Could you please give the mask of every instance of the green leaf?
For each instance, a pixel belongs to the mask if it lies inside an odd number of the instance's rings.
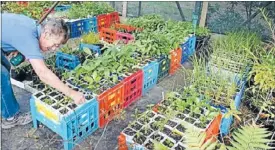
[[[97,71],[94,71],[92,75],[93,79],[96,80],[97,76]]]

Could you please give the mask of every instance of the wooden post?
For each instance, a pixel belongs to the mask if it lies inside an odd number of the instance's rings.
[[[201,14],[199,26],[202,27],[204,27],[205,26],[207,13],[208,7],[208,2],[207,1],[203,1],[202,9]]]
[[[139,1],[139,5],[138,14],[138,18],[141,14],[141,1]]]
[[[126,19],[127,15],[127,1],[123,1],[122,6],[122,17],[125,17]]]
[[[183,22],[184,20],[185,22],[185,18],[179,3],[178,1],[175,1],[181,16]]]

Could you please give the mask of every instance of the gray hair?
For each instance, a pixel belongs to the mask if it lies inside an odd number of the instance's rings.
[[[69,29],[64,20],[60,19],[54,19],[52,18],[45,21],[41,24],[42,29],[41,27],[42,32],[44,32],[45,28],[49,29],[50,33],[50,34],[60,37],[64,36],[63,37],[62,45],[63,44],[65,44],[69,38]]]

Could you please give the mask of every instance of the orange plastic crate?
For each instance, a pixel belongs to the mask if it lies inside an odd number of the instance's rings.
[[[117,38],[117,33],[116,35],[117,31],[112,29],[106,28],[102,28],[99,35],[101,37],[99,38],[109,43],[113,43]]]
[[[97,18],[97,23],[98,31],[100,32],[102,28],[109,28],[110,27],[109,18],[108,14],[100,14],[102,15],[98,15]]]
[[[143,72],[144,71],[140,70],[135,73],[131,75],[123,80],[124,82],[124,105],[123,103],[124,108],[128,107],[130,104],[139,99],[142,95],[142,88],[143,76]]]
[[[124,98],[124,86],[123,82],[120,82],[120,83],[113,87],[107,90],[98,96],[97,100],[99,101],[99,124],[100,128],[102,128],[118,114],[120,113],[123,108]]]
[[[181,48],[177,48],[177,49],[170,51],[171,58],[170,67],[169,74],[172,75],[176,72],[179,67],[180,69],[181,63],[182,52]]]

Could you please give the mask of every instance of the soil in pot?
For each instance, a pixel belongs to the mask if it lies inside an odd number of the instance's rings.
[[[73,104],[68,105],[69,108],[73,110],[74,109],[78,106],[77,105],[73,103]]]
[[[204,129],[205,128],[205,124],[201,123],[195,123],[194,125],[199,128]]]
[[[90,95],[86,95],[88,96],[85,96],[86,101],[87,100],[90,100],[94,97]]]
[[[143,124],[149,123],[150,122],[149,118],[145,117],[141,117],[138,121]]]
[[[65,114],[68,112],[68,109],[64,108],[60,110],[60,113],[64,115]]]
[[[140,125],[140,124],[136,122],[137,123],[132,124],[131,127],[137,131],[141,129],[142,125]]]
[[[165,127],[164,126],[163,133],[165,133],[168,137],[170,135],[171,131],[171,130]]]
[[[178,124],[172,121],[168,120],[167,125],[168,125],[173,128]]]
[[[27,76],[28,76],[26,72],[22,70],[19,70],[17,73],[16,71],[12,69],[11,72],[11,77],[16,80],[21,82],[25,80],[26,80]]]
[[[148,128],[146,129],[144,128],[140,130],[141,133],[147,137],[148,136],[154,131]]]
[[[154,133],[153,136],[152,134],[150,138],[159,142],[164,138],[164,137],[158,134],[159,133]]]
[[[150,150],[154,150],[154,146],[153,141],[152,143],[150,139],[149,142],[148,141],[145,145],[146,148]]]
[[[161,121],[166,120],[162,117],[159,116],[155,118],[155,121]]]
[[[200,115],[195,113],[191,113],[190,116],[194,118],[200,118]]]
[[[62,100],[64,97],[60,95],[61,96],[58,96],[54,99],[58,100]]]
[[[186,148],[180,145],[177,145],[175,148],[175,150],[185,150]]]
[[[141,145],[145,142],[146,138],[145,136],[141,135],[137,136],[136,134],[133,139],[133,141]]]
[[[192,118],[188,117],[184,119],[186,120],[185,121],[190,123],[193,124],[196,120]]]
[[[184,114],[180,114],[180,113],[176,115],[176,117],[182,120],[184,120],[185,116]]]
[[[151,112],[150,112],[146,114],[149,118],[151,118],[155,116],[155,114]]]
[[[135,131],[130,128],[126,128],[124,131],[125,134],[131,136],[135,135],[136,133],[136,131]]]
[[[34,96],[38,98],[43,95],[41,92],[38,93]]]
[[[49,95],[53,97],[57,95],[59,93],[55,92],[51,92]]]
[[[167,139],[163,142],[164,145],[170,148],[171,148],[175,145],[174,144],[171,140]]]
[[[57,104],[53,106],[52,107],[57,110],[62,107],[61,106],[60,104],[59,104]]]
[[[175,132],[171,132],[171,134],[169,136],[175,140],[177,142],[181,140],[182,136],[179,134]]]
[[[190,112],[190,110],[188,109],[186,109],[182,112],[185,114],[189,114]]]
[[[176,128],[178,130],[183,133],[187,130],[186,129],[183,125],[179,124]]]
[[[152,128],[155,132],[158,128],[158,125],[157,127],[156,122],[154,122],[150,123],[151,130]]]

